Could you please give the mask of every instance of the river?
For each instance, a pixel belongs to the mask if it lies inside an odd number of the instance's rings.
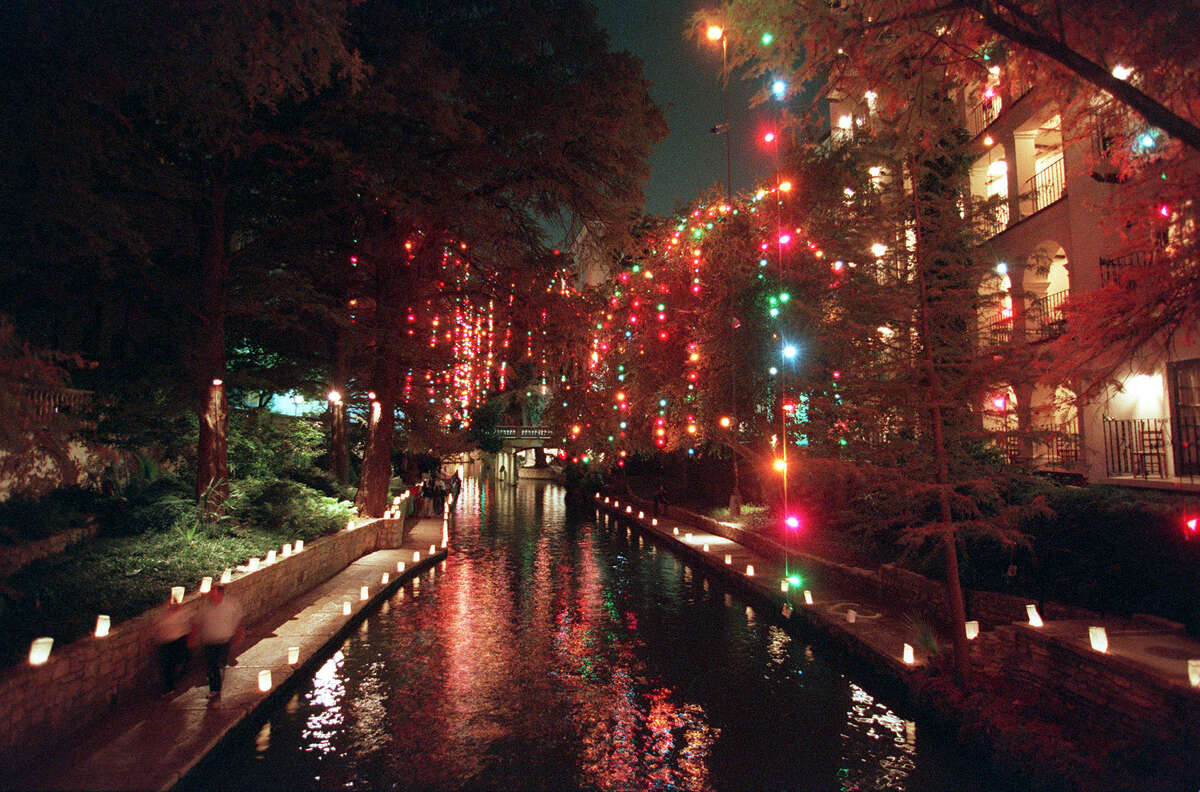
[[[397,591],[266,723],[224,746],[181,784],[181,789],[565,789],[995,790],[1001,785],[953,744],[894,708],[872,680],[840,665],[810,637],[775,613],[759,607],[620,522],[568,507],[562,487],[529,481],[514,487],[468,481],[455,513],[449,559]]]

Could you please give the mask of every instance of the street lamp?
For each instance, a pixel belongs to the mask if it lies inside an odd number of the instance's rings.
[[[713,42],[720,41],[722,49],[722,94],[723,118],[719,133],[725,136],[726,157],[727,165],[726,192],[727,204],[731,204],[731,148],[728,115],[728,79],[727,56],[727,37],[726,32],[721,26],[713,24],[708,27],[706,34],[708,39]]]

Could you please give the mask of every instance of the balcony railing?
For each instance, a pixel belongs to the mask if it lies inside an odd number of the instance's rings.
[[[1013,332],[1013,316],[1003,316],[980,326],[980,343],[983,349],[993,348],[1007,345],[1012,342]]]
[[[94,392],[63,387],[31,387],[25,386],[23,390],[36,416],[46,418],[52,415],[71,415],[79,429],[92,430],[96,429],[96,414],[97,408]]]
[[[981,101],[969,107],[967,111],[967,124],[969,134],[973,137],[980,133],[998,117],[1002,106],[1001,98],[997,95],[989,98],[985,98]]]
[[[1061,468],[1070,468],[1078,464],[1081,458],[1081,449],[1079,423],[1078,416],[1050,430],[1039,443],[1044,446],[1044,454],[1042,460],[1044,465]]]
[[[1007,228],[1010,220],[1010,212],[1008,203],[1006,201],[984,210],[980,214],[980,229],[985,238],[992,238]]]
[[[1102,286],[1106,286],[1119,278],[1124,270],[1148,266],[1154,262],[1157,254],[1155,250],[1145,250],[1132,252],[1124,255],[1112,258],[1099,258],[1099,266]]]
[[[496,426],[496,433],[501,439],[510,440],[538,440],[545,441],[551,439],[552,431],[550,427],[540,426]]]
[[[1066,320],[1064,309],[1065,304],[1070,294],[1069,290],[1063,290],[1046,295],[1031,302],[1027,312],[1027,329],[1031,338],[1037,340],[1046,340],[1060,336],[1064,331]]]
[[[1044,166],[1036,172],[1034,176],[1025,182],[1023,193],[1031,196],[1033,204],[1033,212],[1037,212],[1062,198],[1065,191],[1065,170],[1063,158],[1060,156]]]
[[[1166,454],[1169,447],[1169,421],[1165,418],[1137,419],[1114,419],[1104,416],[1103,421],[1106,475],[1110,477],[1131,476],[1166,478]]]

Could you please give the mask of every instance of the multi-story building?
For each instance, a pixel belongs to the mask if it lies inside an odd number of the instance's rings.
[[[1154,252],[1156,241],[1148,236],[1143,247],[1126,236],[1109,211],[1125,189],[1106,162],[1106,139],[1092,130],[1071,129],[1069,118],[1048,91],[1001,79],[995,69],[992,82],[966,90],[962,105],[975,156],[969,185],[974,198],[992,200],[981,252],[995,265],[992,283],[982,285],[1000,298],[989,301],[980,316],[980,346],[986,351],[1001,351],[1019,345],[1044,345],[1052,356],[1070,318],[1069,300],[1087,300],[1086,293],[1106,287],[1124,267],[1145,262]],[[1013,381],[992,395],[984,406],[985,423],[1009,457],[1025,459],[1040,467],[1078,474],[1088,480],[1188,488],[1200,471],[1200,344],[1148,345],[1116,368],[1116,383],[1104,386],[1086,401],[1077,398],[1085,383]],[[1152,130],[1133,138],[1149,154],[1164,142]]]
[[[971,201],[964,201],[964,216],[973,211],[983,234],[979,252],[991,273],[980,282],[979,353],[1028,359],[1060,355],[1073,301],[1087,300],[1087,295],[1120,279],[1121,271],[1152,261],[1166,240],[1147,235],[1142,245],[1113,217],[1112,208],[1126,189],[1109,160],[1111,142],[1095,123],[1072,125],[1072,117],[1049,89],[1002,78],[994,67],[989,80],[962,91],[958,99],[974,159],[970,172]],[[1200,343],[1178,339],[1166,344],[1147,344],[1115,368],[1116,384],[1038,381],[1031,366],[1027,378],[997,384],[980,408],[980,424],[1007,458],[1095,482],[1200,490]],[[870,94],[863,100],[831,99],[828,109],[827,145],[845,144],[876,124]],[[1148,128],[1132,137],[1137,156],[1153,157],[1166,144],[1160,132]],[[968,207],[989,206],[985,213]]]

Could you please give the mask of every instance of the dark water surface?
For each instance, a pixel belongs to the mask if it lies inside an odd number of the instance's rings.
[[[821,657],[797,629],[763,608],[756,608],[671,553],[590,512],[568,511],[562,487],[531,482],[497,488],[467,481],[452,529],[452,552],[446,562],[396,593],[259,731],[223,749],[183,784],[186,789],[606,789],[991,790],[999,786],[954,749],[889,706],[867,682]]]

